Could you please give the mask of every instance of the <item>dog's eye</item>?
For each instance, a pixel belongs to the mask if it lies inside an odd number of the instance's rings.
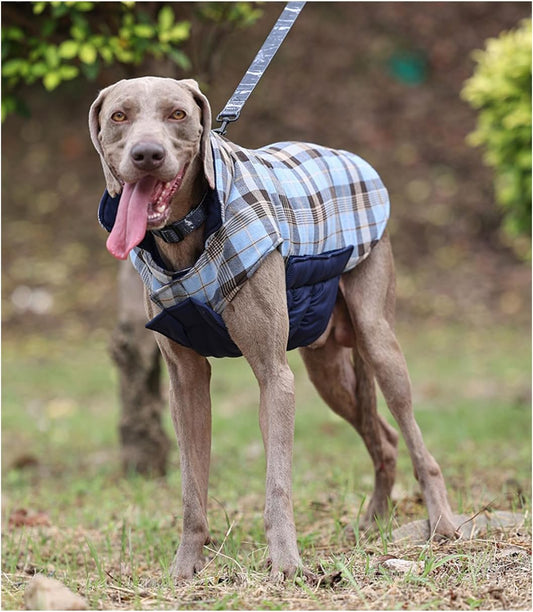
[[[175,109],[171,114],[169,118],[173,120],[177,120],[178,121],[183,119],[186,117],[186,113],[182,110],[179,109]]]
[[[125,113],[121,111],[116,111],[111,115],[111,119],[115,122],[119,123],[127,120],[127,117]]]

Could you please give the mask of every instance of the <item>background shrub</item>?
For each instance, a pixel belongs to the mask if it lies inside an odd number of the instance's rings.
[[[470,134],[468,140],[474,146],[483,146],[485,150],[484,161],[494,169],[496,199],[504,211],[504,229],[511,237],[531,233],[531,165],[532,161],[531,116],[531,55],[532,51],[531,34],[531,18],[522,21],[519,27],[514,30],[504,32],[497,38],[488,39],[484,50],[474,51],[473,56],[477,64],[473,76],[467,80],[461,96],[479,111],[476,130]]]

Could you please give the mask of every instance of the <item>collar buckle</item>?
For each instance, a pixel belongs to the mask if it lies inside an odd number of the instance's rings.
[[[207,218],[207,207],[206,203],[207,191],[197,207],[189,211],[185,217],[166,226],[160,229],[150,230],[152,234],[160,238],[167,243],[180,243],[184,238],[197,229],[200,228]]]

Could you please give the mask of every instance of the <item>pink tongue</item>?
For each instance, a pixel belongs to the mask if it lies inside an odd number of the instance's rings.
[[[147,176],[135,183],[128,183],[124,184],[114,225],[106,244],[108,251],[115,257],[119,259],[126,259],[130,251],[141,242],[144,237],[147,225],[148,206],[158,180],[152,176]]]

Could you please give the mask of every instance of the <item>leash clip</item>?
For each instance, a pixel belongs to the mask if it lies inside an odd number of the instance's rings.
[[[229,123],[234,122],[239,118],[239,113],[231,114],[224,113],[220,113],[216,118],[217,123],[218,122],[222,124],[213,130],[213,132],[217,133],[223,136],[226,134]]]

